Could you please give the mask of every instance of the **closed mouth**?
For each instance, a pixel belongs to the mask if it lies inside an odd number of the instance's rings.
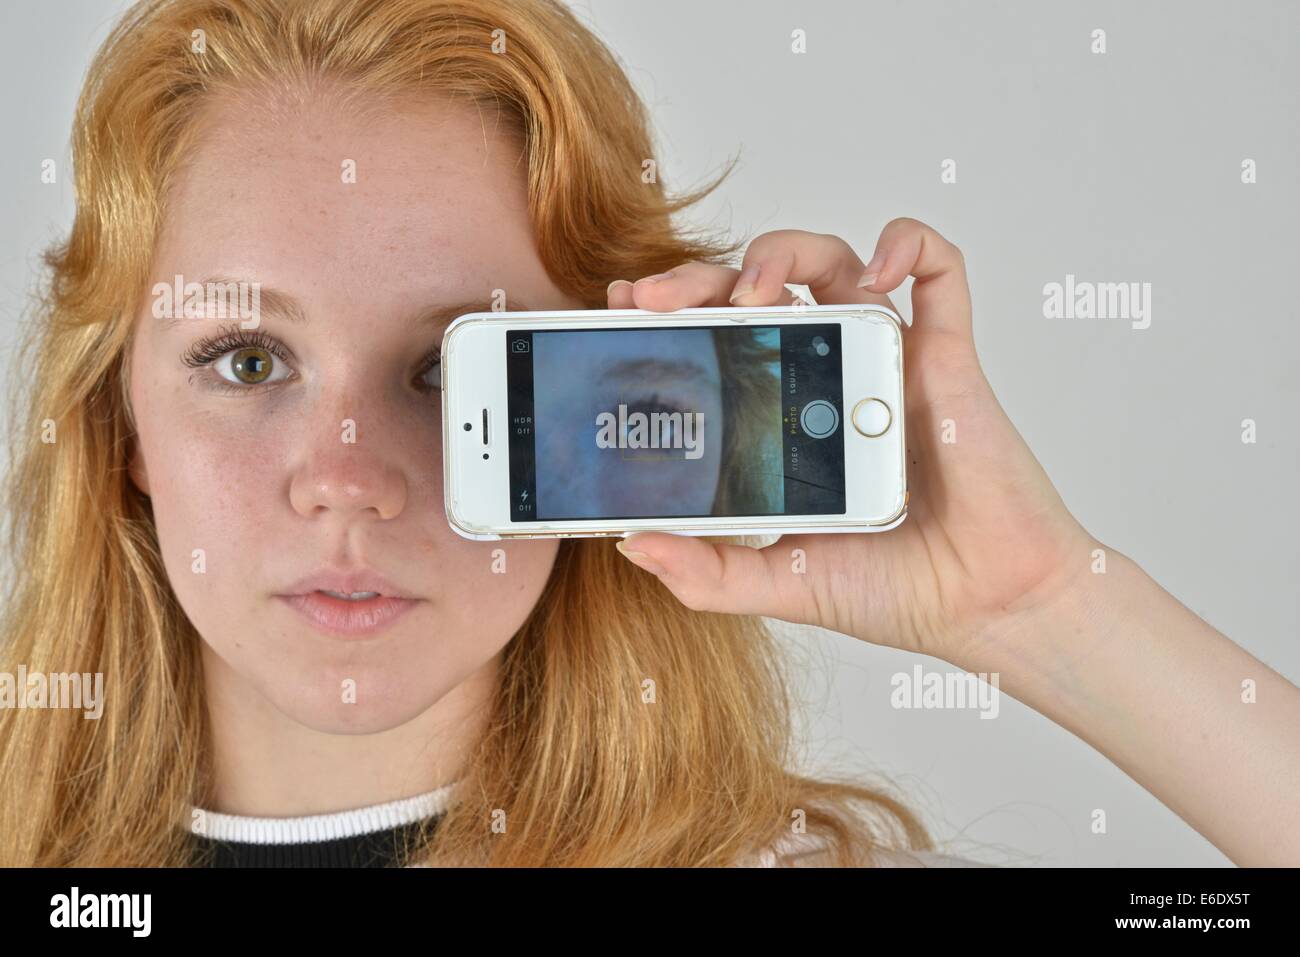
[[[376,635],[384,631],[403,615],[421,603],[419,599],[398,598],[374,592],[343,593],[330,591],[317,590],[305,594],[283,595],[277,597],[295,609],[318,629],[329,634],[345,637],[363,637]]]

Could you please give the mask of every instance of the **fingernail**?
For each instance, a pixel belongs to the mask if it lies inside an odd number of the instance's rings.
[[[629,281],[621,279],[616,279],[607,286],[607,297],[609,296],[615,286],[622,284],[633,285]]]
[[[635,564],[647,571],[658,576],[665,573],[665,569],[644,552],[627,550],[624,546],[624,542],[616,542],[616,548],[626,557]]]
[[[662,279],[672,278],[675,274],[671,271],[652,275],[638,280],[640,282],[654,283]]]
[[[734,305],[737,298],[753,293],[756,287],[756,283],[760,268],[759,263],[749,263],[743,269],[738,278],[737,284],[728,301]]]
[[[880,271],[884,264],[886,257],[884,253],[877,250],[870,261],[865,266],[863,275],[856,284],[857,288],[861,288],[873,284],[879,276]]]

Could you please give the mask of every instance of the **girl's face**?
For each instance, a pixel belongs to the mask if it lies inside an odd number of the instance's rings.
[[[318,100],[278,113],[215,101],[196,151],[170,189],[166,220],[131,346],[131,397],[138,427],[130,465],[133,482],[150,497],[167,574],[185,612],[224,668],[293,720],[318,731],[363,733],[393,728],[425,712],[466,679],[494,668],[500,652],[531,611],[553,566],[557,542],[478,543],[459,538],[446,524],[443,502],[438,367],[428,363],[451,316],[490,307],[496,289],[511,309],[582,308],[552,285],[536,252],[526,203],[525,164],[517,143],[496,131],[491,116],[463,104],[406,102],[361,120]],[[401,614],[370,634],[341,635],[312,621],[290,597],[308,575],[333,571],[375,573],[408,599]],[[152,284],[175,285],[180,282],[247,281],[245,304],[258,306],[256,321],[242,316],[185,318],[182,301],[167,302]]]

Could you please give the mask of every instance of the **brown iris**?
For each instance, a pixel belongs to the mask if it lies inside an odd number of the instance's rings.
[[[258,384],[267,378],[271,371],[272,357],[266,350],[256,347],[244,347],[235,352],[231,361],[232,369],[237,377],[242,381],[248,384]]]

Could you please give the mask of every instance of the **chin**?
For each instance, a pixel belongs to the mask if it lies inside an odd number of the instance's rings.
[[[436,661],[414,661],[395,647],[375,646],[376,654],[352,655],[352,660],[306,660],[298,667],[252,676],[266,698],[281,712],[303,726],[328,734],[371,734],[402,726],[427,711],[456,685]]]
[[[402,726],[425,712],[439,701],[440,696],[427,691],[421,695],[409,694],[398,696],[392,695],[367,701],[358,690],[357,703],[342,703],[339,695],[328,696],[314,694],[311,689],[305,689],[300,693],[293,693],[293,689],[277,689],[282,693],[271,697],[272,703],[295,722],[320,733],[335,734],[374,734]]]

